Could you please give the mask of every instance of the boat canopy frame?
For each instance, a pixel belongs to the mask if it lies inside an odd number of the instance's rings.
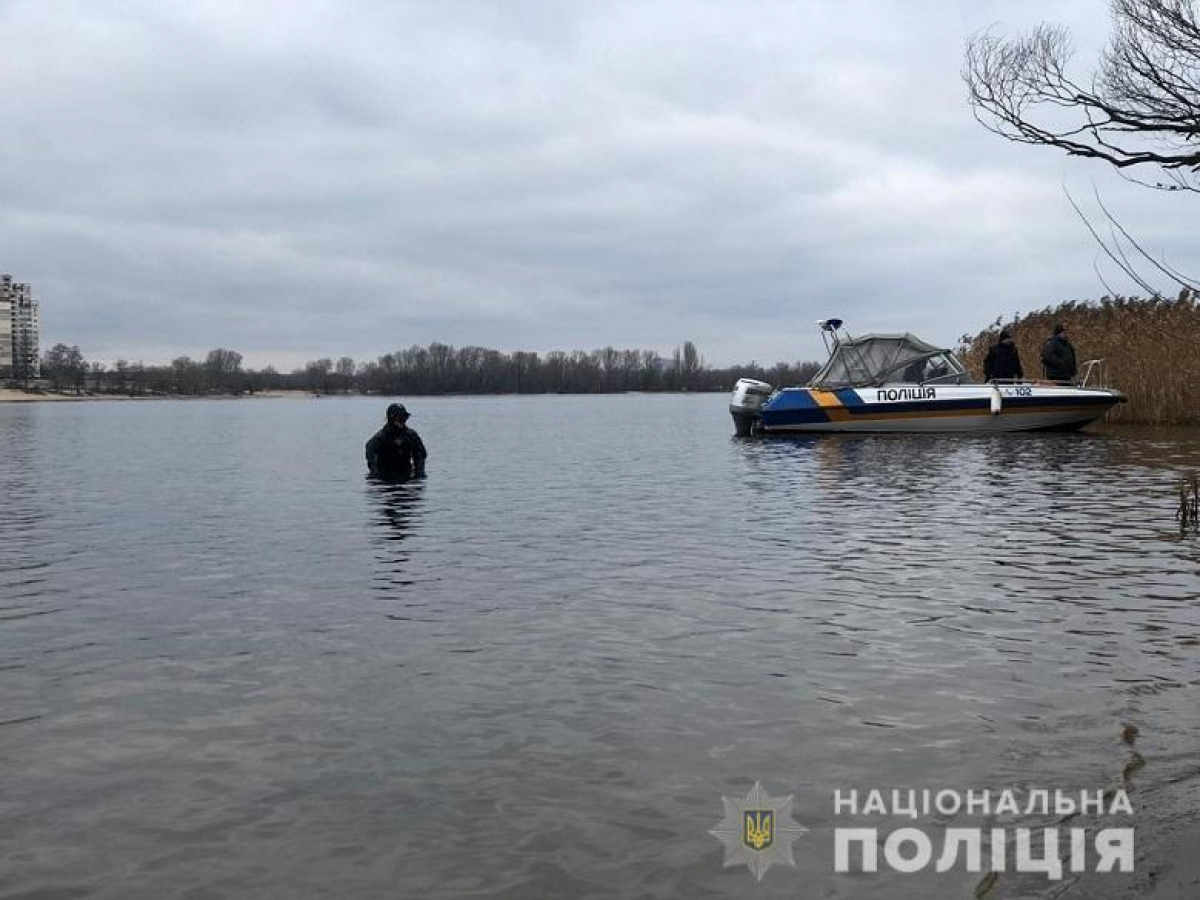
[[[888,383],[943,383],[962,384],[970,381],[967,371],[951,350],[934,346],[909,333],[870,334],[855,338],[838,334],[835,329],[825,329],[834,333],[829,361],[809,381],[809,387],[830,388],[879,386]]]

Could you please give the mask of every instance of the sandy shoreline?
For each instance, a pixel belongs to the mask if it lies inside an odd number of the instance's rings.
[[[319,396],[341,396],[339,395],[316,395],[306,391],[292,390],[276,390],[237,395],[227,394],[193,395],[140,395],[136,396],[105,394],[94,394],[30,393],[16,389],[0,388],[0,403],[110,401],[181,400],[216,399],[236,400],[241,399],[252,399],[307,398]]]

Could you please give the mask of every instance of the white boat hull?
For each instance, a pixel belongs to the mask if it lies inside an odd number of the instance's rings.
[[[1105,415],[1108,410],[1125,399],[1119,391],[1048,384],[978,385],[944,385],[888,384],[880,387],[827,390],[812,388],[787,388],[775,392],[763,406],[754,426],[755,432],[772,434],[836,432],[859,433],[979,433],[1077,429]]]

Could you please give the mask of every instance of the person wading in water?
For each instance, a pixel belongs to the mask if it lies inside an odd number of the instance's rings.
[[[373,476],[388,480],[403,480],[413,477],[421,477],[425,475],[426,448],[416,431],[407,427],[406,423],[410,415],[402,404],[390,404],[386,410],[386,425],[369,439],[365,446],[365,452],[369,473]]]

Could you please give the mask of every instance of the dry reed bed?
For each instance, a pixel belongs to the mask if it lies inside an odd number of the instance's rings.
[[[1083,361],[1096,358],[1106,359],[1110,383],[1127,394],[1129,402],[1110,413],[1110,419],[1133,423],[1160,424],[1200,424],[1200,305],[1195,294],[1185,291],[1175,298],[1103,298],[1099,301],[1071,302],[1018,316],[1003,325],[1000,320],[977,335],[963,335],[959,351],[974,376],[982,377],[983,358],[1002,326],[1008,330],[1016,342],[1027,378],[1042,378],[1041,348],[1058,321],[1066,324],[1083,374]]]

